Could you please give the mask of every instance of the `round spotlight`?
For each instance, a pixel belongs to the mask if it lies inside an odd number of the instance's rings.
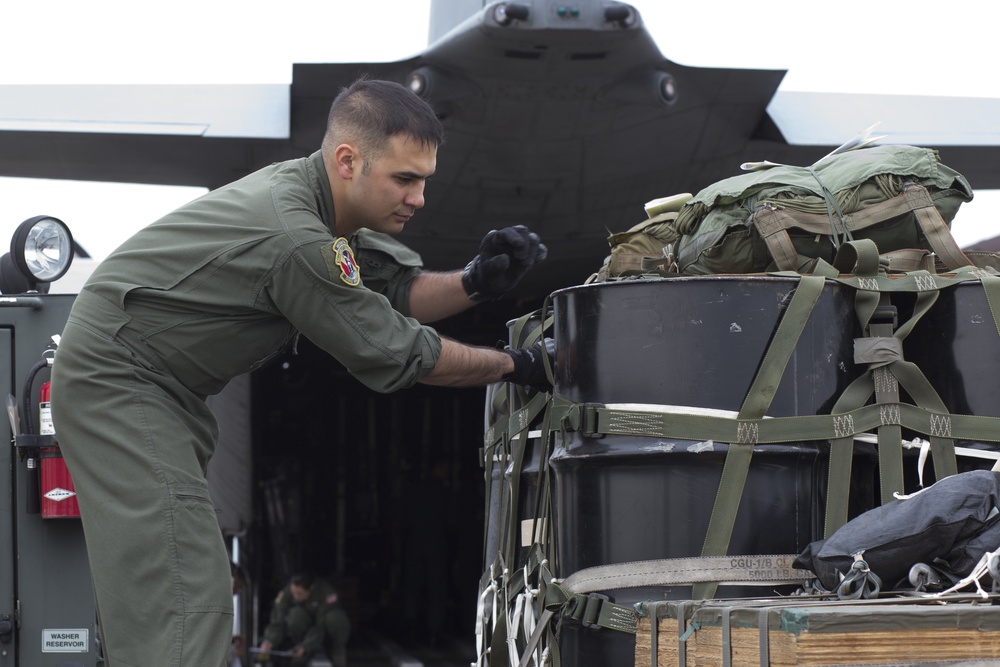
[[[670,106],[676,102],[678,95],[677,83],[673,76],[666,72],[662,72],[658,74],[656,83],[658,96],[663,103]]]
[[[409,74],[406,81],[406,85],[416,96],[424,97],[428,90],[428,78],[426,72],[422,71],[422,69],[418,69]]]
[[[620,27],[627,28],[635,25],[637,17],[634,9],[630,6],[622,4],[623,5],[614,5],[605,7],[604,13],[606,21],[610,23],[617,23]]]
[[[526,5],[518,3],[512,3],[502,2],[495,6],[493,13],[494,20],[501,26],[508,26],[515,20],[519,20],[523,21],[528,19],[530,12],[530,8]]]
[[[67,225],[60,220],[49,216],[36,216],[21,223],[12,237],[10,251],[18,270],[28,279],[29,283],[49,283],[56,280],[65,274],[73,260],[73,244],[72,235]]]

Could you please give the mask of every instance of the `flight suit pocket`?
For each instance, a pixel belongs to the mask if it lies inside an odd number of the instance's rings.
[[[232,614],[232,594],[230,569],[215,510],[206,490],[200,487],[175,485],[170,488],[170,523],[173,533],[173,569],[175,573],[175,582],[183,601],[184,610],[189,613],[208,612],[219,612]]]

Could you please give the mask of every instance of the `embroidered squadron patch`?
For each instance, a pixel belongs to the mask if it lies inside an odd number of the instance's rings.
[[[339,271],[339,277],[346,284],[352,286],[356,286],[360,285],[361,281],[359,268],[354,256],[353,252],[346,239],[342,237],[338,237],[331,246],[330,250],[333,254],[334,263]],[[331,265],[331,278],[335,272]]]

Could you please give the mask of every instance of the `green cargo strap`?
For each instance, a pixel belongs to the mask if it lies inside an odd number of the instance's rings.
[[[498,512],[498,520],[501,541],[500,550],[507,562],[512,562],[516,553],[519,530],[519,492],[521,472],[528,443],[528,430],[531,424],[548,404],[549,395],[541,392],[527,392],[522,388],[503,383],[500,391],[512,389],[523,406],[504,419],[499,419],[487,429],[484,438],[487,450],[495,443],[501,440],[512,448],[510,459],[512,467],[509,492],[505,493]],[[544,311],[537,310],[517,318],[511,325],[511,345],[517,347],[528,347],[538,340],[552,321],[551,315],[546,319]],[[525,329],[530,325],[536,325],[529,332]],[[491,482],[491,477],[486,478],[487,487]]]
[[[902,452],[902,433],[899,424],[886,422],[877,429],[881,503],[884,504],[894,499],[894,493],[904,493],[904,482]],[[867,371],[873,374],[876,404],[885,405],[898,403],[900,399],[898,380],[887,366],[880,366]],[[893,328],[892,323],[879,323],[870,326],[871,336],[892,338]],[[850,482],[849,478],[839,482],[849,487]]]
[[[917,221],[929,244],[948,269],[955,269],[974,264],[962,251],[926,189],[916,184],[911,184],[903,191],[916,217]]]
[[[531,312],[516,319],[511,326],[511,346],[521,348],[529,347],[542,338],[545,331],[552,326],[553,319],[552,315],[545,315],[550,312],[549,301],[550,297],[547,297],[541,309]],[[529,394],[523,387],[512,385],[519,400],[525,402]],[[553,375],[546,354],[542,359],[550,384],[553,384]],[[539,325],[524,334],[523,330],[529,323]]]
[[[1000,418],[937,412],[906,403],[900,403],[889,406],[867,405],[842,413],[780,417],[768,417],[758,420],[742,421],[731,415],[715,415],[685,406],[669,406],[647,405],[640,409],[634,404],[621,405],[575,404],[555,395],[552,408],[562,416],[562,428],[581,431],[589,435],[623,435],[700,441],[713,440],[717,442],[745,442],[752,439],[759,444],[830,440],[865,433],[885,423],[887,419],[908,429],[929,435],[944,435],[949,432],[953,438],[1000,442]],[[588,423],[586,431],[579,426]]]
[[[846,434],[841,437],[830,439],[830,450],[827,486],[827,498],[824,525],[824,537],[830,537],[834,531],[847,521],[849,502],[849,490],[854,448],[854,434]],[[843,414],[865,405],[874,391],[874,380],[871,373],[865,373],[853,381],[841,395],[831,410],[832,414]]]
[[[891,294],[860,289],[856,294],[855,302],[859,324],[868,341],[893,339],[897,322],[897,312],[891,301]],[[885,423],[877,429],[879,463],[878,467],[882,505],[892,499],[895,492],[903,493],[902,433],[898,424]],[[886,265],[880,262],[878,250],[873,241],[846,244],[834,259],[834,266],[839,268],[853,264],[850,272],[858,276],[866,277],[886,274]],[[867,372],[872,374],[876,404],[893,404],[899,402],[899,389],[895,376],[879,361],[877,366],[869,364]],[[850,476],[841,479],[829,478],[829,484],[841,486],[849,494]],[[855,364],[860,363],[856,353]],[[846,263],[841,255],[846,255]]]
[[[834,413],[848,411],[865,404],[874,392],[876,404],[883,406],[885,422],[877,428],[881,502],[893,500],[893,493],[903,489],[902,439],[900,426],[888,418],[899,399],[899,385],[897,374],[904,373],[911,385],[918,386],[916,404],[942,412],[948,411],[921,374],[919,380],[902,360],[902,341],[935,303],[939,293],[929,273],[921,271],[912,275],[917,291],[917,299],[911,319],[896,329],[896,311],[891,302],[889,293],[880,291],[878,278],[886,278],[886,262],[880,262],[876,245],[868,239],[843,245],[834,261],[834,267],[854,274],[861,282],[856,295],[856,307],[859,324],[868,337],[855,339],[855,365],[868,364],[866,372],[873,380],[865,384],[866,391],[858,392],[860,385],[855,381],[852,390],[844,392],[833,408]],[[828,486],[825,534],[829,535],[846,521],[854,438],[840,438],[832,441]],[[936,472],[942,476],[957,471],[952,441],[935,438],[937,448],[933,447]]]
[[[754,447],[757,443],[752,422],[761,419],[769,407],[777,390],[786,367],[812,311],[822,292],[826,280],[816,276],[803,276],[780,322],[737,416],[738,421],[751,427],[741,430],[741,437],[736,441],[730,441],[721,478],[702,550],[702,556],[721,556],[727,553]],[[697,584],[691,596],[701,599],[714,596],[717,583]]]
[[[506,523],[506,536],[502,552],[507,562],[513,562],[516,551],[520,526],[518,521],[519,511],[521,473],[529,442],[528,431],[533,420],[549,402],[549,395],[544,393],[536,393],[525,407],[512,414],[510,418],[510,440],[513,450],[510,477],[506,517],[501,517],[501,527]]]
[[[982,275],[981,278],[994,322],[999,334],[1000,334],[1000,276],[992,275]]]
[[[850,214],[844,215],[840,220],[842,228],[846,234],[856,231],[912,211],[930,246],[950,270],[973,264],[971,260],[962,252],[925,187],[912,182],[898,195]],[[797,228],[813,234],[829,235],[831,231],[830,214],[810,213],[765,206],[751,216],[752,223],[766,244],[779,270],[792,271],[797,268],[798,254],[787,231],[790,228]]]
[[[552,416],[551,401],[549,401],[543,416],[540,432],[539,443],[539,463],[535,484],[536,494],[534,510],[531,514],[532,520],[532,542],[544,545],[544,552],[553,570],[557,572],[558,564],[558,553],[556,548],[554,527],[549,519],[552,514],[551,476],[549,467],[551,451],[554,441],[551,435]]]
[[[512,462],[516,473],[512,480],[513,494],[504,493],[501,497],[497,514],[498,526],[506,526],[506,532],[501,528],[499,535],[501,539],[501,552],[509,562],[512,557],[511,541],[516,533],[517,502],[520,471],[528,441],[527,431],[533,421],[548,405],[550,398],[548,394],[536,393],[526,405],[509,416],[497,420],[487,428],[484,437],[485,444],[482,463],[485,470],[486,487],[485,492],[485,516],[489,516],[492,491],[492,475],[499,455],[501,466],[500,475],[502,480],[507,462]],[[485,553],[487,538],[484,534],[484,559],[490,555]],[[505,393],[507,386],[505,382],[499,390]],[[513,451],[508,450],[512,445]]]
[[[492,500],[492,477],[497,458],[501,458],[501,470],[506,459],[507,445],[508,417],[504,414],[510,410],[507,399],[506,383],[495,383],[486,387],[487,403],[486,430],[484,434],[484,446],[480,451],[480,463],[484,471],[485,484],[484,497],[484,517],[489,517]],[[483,563],[489,562],[489,556],[487,552],[488,540],[488,534],[484,530],[483,537]],[[502,505],[503,498],[502,494],[500,500]]]
[[[888,260],[888,267],[890,271],[899,272],[909,272],[921,270],[929,272],[936,272],[936,266],[935,255],[930,251],[920,248],[907,248],[881,253],[880,257]]]

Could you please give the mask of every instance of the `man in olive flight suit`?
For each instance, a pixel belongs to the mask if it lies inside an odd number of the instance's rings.
[[[479,254],[462,270],[443,273],[421,271],[419,257],[385,235],[398,233],[424,202],[424,183],[433,173],[444,130],[430,107],[406,88],[390,82],[358,80],[333,101],[321,150],[308,157],[271,165],[193,201],[136,233],[100,264],[81,291],[64,330],[53,375],[54,419],[63,452],[77,489],[98,606],[103,649],[109,667],[214,667],[224,664],[233,625],[229,562],[204,475],[217,440],[217,424],[204,399],[220,391],[231,378],[256,368],[304,335],[370,388],[386,393],[422,383],[450,386],[482,386],[505,378],[522,385],[546,383],[542,357],[553,354],[551,339],[519,351],[464,346],[423,325],[464,310],[479,299],[500,297],[548,252],[536,235],[520,225],[492,232],[483,239]]]
[[[262,657],[274,649],[292,650],[292,665],[304,664],[322,647],[335,667],[344,667],[346,663],[346,646],[350,631],[350,622],[339,602],[337,591],[323,578],[314,578],[310,573],[299,573],[292,576],[288,585],[277,595],[270,613],[269,622],[264,631],[264,639],[260,647]]]

